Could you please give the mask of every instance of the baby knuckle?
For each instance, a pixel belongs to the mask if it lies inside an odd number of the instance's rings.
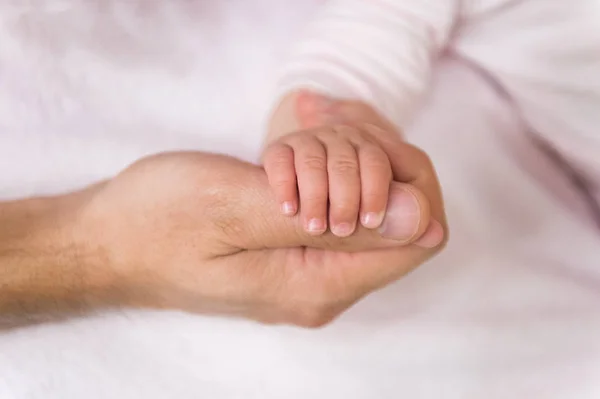
[[[335,132],[336,132],[338,136],[346,139],[350,139],[357,138],[361,137],[361,133],[360,130],[355,127],[344,125],[340,125],[333,128]]]
[[[302,159],[301,164],[304,169],[313,170],[322,170],[326,168],[326,161],[324,157],[313,155],[309,155],[307,156],[306,156]]]
[[[382,155],[378,154],[367,154],[361,161],[361,165],[365,168],[372,169],[376,169],[382,173],[389,174],[391,179],[391,166],[388,158]]]
[[[282,167],[286,167],[290,166],[292,158],[290,157],[285,154],[275,154],[268,159],[268,166],[270,166],[278,169]]]
[[[357,175],[359,171],[359,166],[355,159],[347,158],[340,157],[333,162],[331,168],[332,172],[339,175]]]
[[[292,152],[290,148],[284,147],[274,147],[267,151],[265,158],[266,163],[274,166],[283,165],[287,165],[292,158]]]

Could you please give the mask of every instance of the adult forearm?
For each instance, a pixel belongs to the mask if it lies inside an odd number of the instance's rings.
[[[8,202],[0,202],[0,325],[5,326],[79,314],[109,303],[109,293],[110,279],[104,268],[99,267],[102,263],[102,251],[94,246],[78,217],[78,211],[84,198],[85,192],[62,196],[30,199]]]

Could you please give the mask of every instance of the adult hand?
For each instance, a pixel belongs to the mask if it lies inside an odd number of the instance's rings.
[[[328,233],[319,237],[307,235],[298,219],[280,216],[263,169],[228,157],[195,153],[162,154],[141,160],[112,180],[91,190],[91,197],[82,208],[80,223],[86,242],[93,244],[103,256],[110,280],[122,297],[119,302],[141,307],[183,309],[200,313],[234,315],[271,323],[288,323],[306,326],[319,326],[328,322],[365,295],[399,278],[426,260],[442,247],[440,230],[444,220],[438,184],[431,164],[423,152],[407,144],[396,143],[393,167],[397,182],[392,184],[388,214],[382,232],[360,229],[350,238],[338,238]]]
[[[439,188],[431,164],[422,152],[399,140],[389,145],[394,176],[387,214],[381,232],[360,229],[349,238],[338,238],[330,234],[317,237],[307,235],[298,219],[280,216],[263,169],[228,157],[195,153],[162,154],[141,160],[113,179],[69,195],[0,203],[0,326],[78,314],[101,307],[124,306],[181,309],[199,312],[242,316],[266,322],[282,322],[310,326],[323,325],[368,293],[398,278],[420,264],[442,247],[444,218]],[[377,116],[361,105],[345,104],[346,109],[366,123]],[[373,126],[364,126],[376,135],[379,131]]]

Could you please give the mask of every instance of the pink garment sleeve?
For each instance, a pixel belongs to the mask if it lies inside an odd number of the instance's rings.
[[[304,36],[292,51],[290,60],[284,68],[279,87],[281,93],[300,88],[313,89],[338,98],[360,99],[373,105],[384,115],[399,126],[404,127],[412,118],[416,106],[429,85],[432,66],[438,54],[446,45],[453,27],[460,12],[458,0],[328,0],[308,27]]]
[[[399,127],[408,127],[429,87],[432,69],[440,52],[448,47],[483,71],[509,94],[530,130],[557,150],[572,166],[584,174],[600,203],[600,111],[600,1],[594,0],[326,0],[291,54],[278,86],[281,94],[294,89],[309,88],[340,98],[360,99],[372,105]]]

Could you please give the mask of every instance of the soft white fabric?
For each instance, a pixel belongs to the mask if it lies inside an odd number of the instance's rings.
[[[444,186],[453,236],[446,252],[405,279],[369,297],[328,328],[318,331],[265,327],[242,321],[213,319],[177,313],[124,312],[1,333],[0,338],[0,399],[193,398],[229,399],[380,398],[470,399],[491,398],[588,399],[600,397],[600,339],[600,238],[593,225],[573,216],[579,199],[561,170],[545,159],[526,137],[529,129],[507,99],[480,72],[461,60],[448,59],[439,66],[432,93],[407,135],[431,153]],[[21,2],[0,2],[0,193],[3,198],[62,191],[108,176],[143,154],[166,149],[187,148],[222,151],[254,160],[260,147],[261,127],[275,92],[273,75],[282,58],[284,47],[301,35],[300,28],[311,17],[319,1],[259,0],[164,2],[92,2],[84,0]],[[50,8],[42,13],[24,9],[33,4]],[[557,117],[566,110],[558,106],[552,116]]]
[[[401,127],[408,127],[430,86],[432,69],[443,52],[452,52],[470,61],[499,82],[519,108],[522,117],[536,135],[553,147],[590,183],[590,189],[600,202],[600,25],[600,0],[594,0],[373,0],[328,0],[316,15],[293,50],[280,79],[281,92],[302,87],[320,90],[334,96],[359,98],[373,104],[385,115]]]
[[[294,49],[284,68],[280,83],[283,92],[300,87],[318,89],[336,97],[359,98],[374,104],[391,120],[404,127],[414,112],[415,107],[429,85],[431,73],[438,54],[446,47],[456,19],[462,14],[459,0],[426,0],[420,1],[386,0],[369,1],[359,0],[328,0],[313,19]]]

